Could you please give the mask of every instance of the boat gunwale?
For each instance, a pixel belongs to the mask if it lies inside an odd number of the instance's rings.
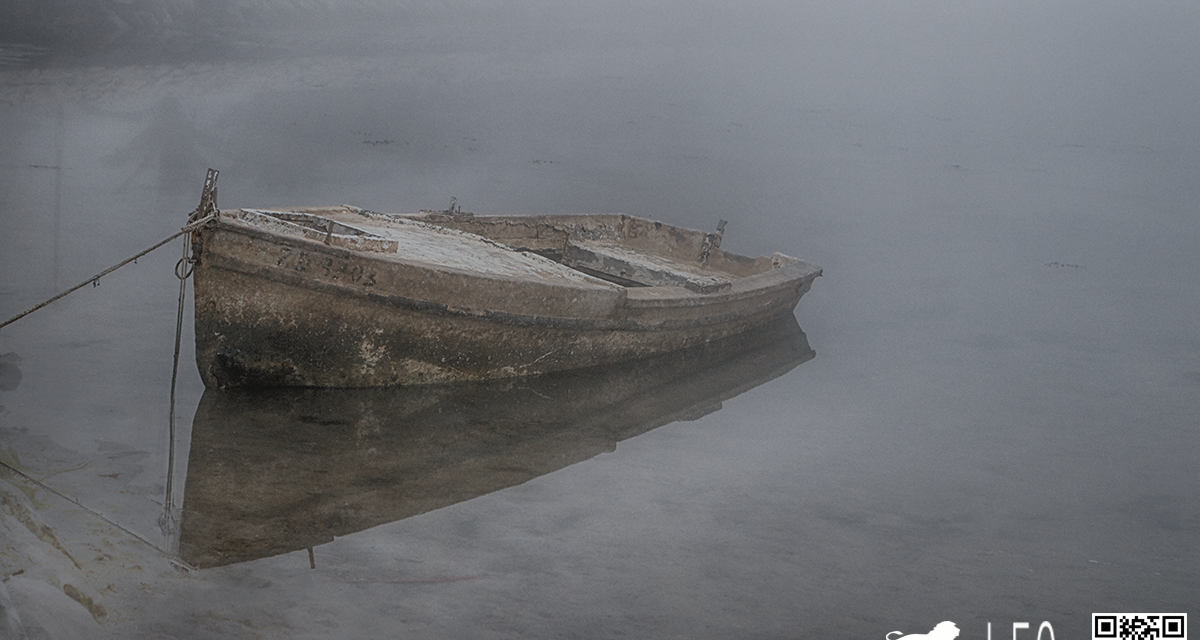
[[[213,224],[221,229],[281,245],[300,247],[314,251],[367,260],[376,260],[473,279],[522,283],[529,282],[555,288],[594,291],[620,292],[618,308],[705,307],[760,297],[778,298],[781,290],[800,287],[823,274],[820,268],[799,260],[793,263],[749,276],[731,278],[731,288],[715,293],[698,293],[679,286],[624,287],[590,276],[587,283],[550,282],[535,278],[522,279],[510,276],[471,271],[424,261],[403,258],[397,254],[382,254],[326,244],[306,237],[280,234],[233,219],[219,218]],[[487,315],[510,318],[525,317],[538,319],[534,324],[544,324],[543,320],[576,320],[592,323],[611,318],[594,315],[578,317],[544,316],[514,313],[483,308],[475,309],[433,301],[368,290],[363,287],[319,278],[301,276],[289,270],[265,264],[254,264],[229,256],[222,256],[214,266],[268,279],[291,280],[293,285],[320,283],[330,288],[374,299],[405,300],[400,306],[429,310],[443,308],[449,313],[474,316]],[[734,313],[724,320],[752,315],[748,313]],[[232,263],[240,263],[245,268],[234,268]],[[205,251],[211,256],[215,253],[210,248]]]
[[[677,262],[682,273],[694,271],[707,272],[734,281],[771,271],[779,266],[770,267],[751,273],[738,273],[749,265],[782,259],[787,263],[801,261],[795,257],[777,252],[771,256],[752,257],[721,249],[717,234],[621,212],[597,213],[509,214],[454,214],[436,211],[424,211],[417,213],[384,213],[349,205],[312,207],[289,207],[258,211],[270,211],[318,216],[354,215],[388,224],[416,224],[451,233],[465,233],[504,250],[522,253],[528,252],[500,238],[459,228],[474,223],[534,227],[545,226],[565,236],[568,244],[588,249],[614,246],[633,252]],[[646,251],[638,248],[624,236],[634,223],[657,230],[666,229],[691,236],[695,239],[717,240],[711,251],[721,257],[718,265],[707,263],[694,265],[659,251]],[[608,223],[618,235],[617,241],[586,237],[599,228],[589,226],[587,222]],[[353,225],[337,219],[337,224]],[[541,256],[534,251],[527,251],[533,255]],[[568,265],[552,260],[563,267]]]

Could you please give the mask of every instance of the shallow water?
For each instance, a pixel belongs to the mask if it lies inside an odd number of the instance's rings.
[[[1189,5],[1054,4],[980,10],[947,3],[661,8],[605,4],[551,9],[530,1],[500,13],[479,3],[399,10],[386,21],[271,32],[258,44],[230,41],[191,61],[156,50],[58,59],[39,48],[5,46],[0,76],[0,318],[13,315],[175,232],[196,204],[206,167],[218,167],[221,207],[347,204],[388,212],[445,207],[452,198],[476,214],[622,211],[704,230],[727,218],[724,248],[753,256],[782,250],[826,268],[795,314],[817,357],[782,368],[732,372],[718,391],[686,378],[641,405],[618,393],[609,409],[574,413],[546,398],[590,397],[605,379],[519,386],[538,415],[506,413],[494,389],[394,396],[222,401],[203,391],[193,363],[186,317],[173,444],[167,426],[178,281],[170,274],[180,248],[172,244],[0,332],[0,379],[1,567],[8,601],[31,637],[465,637],[879,637],[895,629],[918,634],[951,619],[966,638],[1007,637],[1014,621],[1051,622],[1057,638],[1087,637],[1092,612],[1189,612],[1200,586],[1200,263],[1200,247],[1197,10]],[[168,558],[189,548],[189,505],[206,504],[204,532],[258,540],[301,529],[264,556],[181,571]],[[242,453],[217,428],[280,414],[310,435],[279,452]],[[410,454],[395,425],[413,428],[426,474],[405,486],[384,462]],[[344,459],[363,473],[326,486],[318,464],[354,436]],[[220,475],[240,461],[259,476]],[[319,426],[347,436],[322,446]],[[456,428],[469,448],[445,443]],[[329,525],[306,538],[302,523]]]

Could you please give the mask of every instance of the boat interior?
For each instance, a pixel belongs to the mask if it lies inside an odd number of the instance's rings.
[[[531,216],[478,216],[453,209],[406,214],[383,214],[349,206],[313,208],[291,208],[280,210],[244,209],[228,212],[248,224],[355,250],[394,253],[404,246],[404,235],[420,232],[413,225],[461,232],[490,241],[491,246],[519,254],[535,254],[579,272],[626,287],[682,287],[697,293],[714,293],[728,290],[734,280],[791,264],[798,260],[780,253],[752,259],[720,249],[725,223],[722,219],[714,233],[692,230],[626,214],[541,215]],[[421,233],[423,245],[430,243],[429,233]],[[448,235],[445,243],[454,244]]]

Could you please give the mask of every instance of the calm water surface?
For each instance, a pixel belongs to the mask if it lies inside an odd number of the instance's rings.
[[[446,207],[451,197],[477,214],[621,211],[706,230],[727,218],[724,247],[748,255],[785,251],[826,268],[782,335],[697,364],[439,392],[280,394],[247,397],[205,393],[192,363],[190,314],[185,320],[174,442],[167,431],[180,250],[175,243],[0,331],[0,604],[30,637],[503,638],[881,638],[886,632],[925,633],[941,620],[955,621],[964,638],[1007,637],[1014,621],[1051,622],[1057,638],[1088,638],[1091,612],[1200,612],[1200,217],[1199,12],[1192,4],[1053,3],[978,10],[947,3],[659,8],[611,4],[552,8],[529,2],[501,11],[482,4],[406,8],[369,23],[335,23],[220,43],[200,57],[155,51],[63,58],[9,46],[0,57],[0,313],[11,316],[172,234],[196,205],[206,167],[219,168],[221,207],[350,204],[387,212]],[[179,570],[168,558],[180,553],[200,570]]]

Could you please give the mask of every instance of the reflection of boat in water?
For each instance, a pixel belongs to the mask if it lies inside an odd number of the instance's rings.
[[[760,330],[694,349],[616,366],[500,381],[381,389],[328,389],[206,390],[195,415],[179,539],[182,559],[203,569],[309,548],[370,527],[406,518],[512,486],[615,449],[615,443],[677,420],[695,419],[720,408],[721,402],[783,374],[815,356],[791,313]]]

